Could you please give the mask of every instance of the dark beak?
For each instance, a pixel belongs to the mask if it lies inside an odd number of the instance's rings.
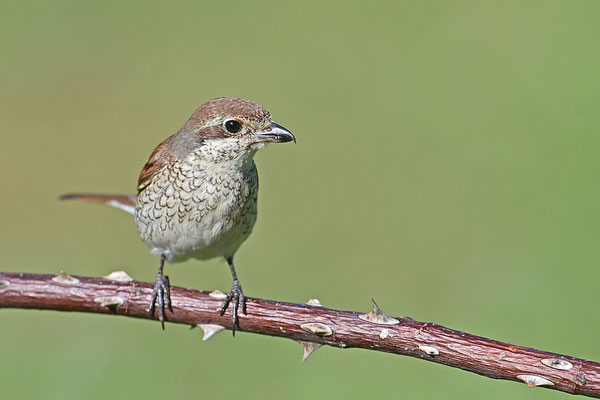
[[[293,141],[296,143],[296,140],[293,134],[285,128],[273,122],[270,129],[256,133],[257,142],[262,142],[283,143]]]

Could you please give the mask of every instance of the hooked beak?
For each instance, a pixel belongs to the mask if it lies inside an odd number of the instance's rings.
[[[281,143],[293,141],[296,143],[296,139],[292,133],[283,127],[275,123],[271,123],[271,129],[269,130],[258,132],[255,134],[256,138],[256,142],[264,142]]]

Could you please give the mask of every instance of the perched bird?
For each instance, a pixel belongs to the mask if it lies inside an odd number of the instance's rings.
[[[218,257],[225,257],[233,278],[233,285],[220,310],[222,316],[233,301],[233,334],[238,325],[238,307],[247,315],[245,298],[233,262],[234,254],[251,233],[257,217],[258,174],[253,157],[258,150],[270,143],[296,142],[293,134],[273,121],[269,112],[258,104],[241,98],[224,97],[209,101],[197,109],[179,131],[159,144],[151,154],[139,176],[136,195],[66,194],[62,199],[78,199],[102,203],[120,208],[134,215],[138,234],[154,254],[160,257],[158,272],[149,308],[150,315],[154,316],[156,306],[164,330],[165,306],[172,312],[169,277],[163,274],[164,262],[177,262],[192,258],[203,260]]]

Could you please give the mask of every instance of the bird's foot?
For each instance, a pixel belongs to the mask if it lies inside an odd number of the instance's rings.
[[[241,285],[239,281],[235,279],[232,286],[231,291],[227,295],[220,310],[220,315],[223,316],[229,305],[233,300],[233,308],[232,313],[233,323],[232,332],[235,337],[236,325],[239,329],[238,309],[240,305],[243,313],[247,316],[246,305],[246,299],[243,293]]]
[[[166,276],[159,274],[156,279],[153,291],[150,302],[149,312],[152,318],[154,318],[155,310],[156,306],[158,306],[158,316],[161,323],[162,328],[164,331],[165,311],[165,305],[172,314],[173,312],[171,303],[170,292],[170,285],[168,276]]]

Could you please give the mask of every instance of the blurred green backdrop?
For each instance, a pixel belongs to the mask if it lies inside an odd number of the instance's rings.
[[[3,1],[0,6],[0,135],[1,201],[0,270],[49,273],[63,269],[72,274],[100,276],[121,268],[137,279],[154,280],[157,261],[138,238],[131,217],[115,209],[56,200],[59,194],[72,191],[134,192],[139,170],[156,144],[178,129],[200,103],[226,94],[258,101],[298,137],[298,145],[272,146],[256,155],[261,181],[258,221],[254,233],[237,254],[238,271],[247,295],[297,302],[316,296],[328,307],[368,311],[371,296],[391,315],[405,315],[513,343],[600,361],[598,297],[600,246],[599,190],[600,56],[598,52],[600,1],[390,1],[386,2],[157,2]],[[322,349],[300,365],[301,347],[291,341],[240,333],[234,340],[228,332],[201,343],[201,331],[170,325],[162,333],[158,323],[116,317],[50,312],[1,310],[0,384],[3,398],[86,399],[129,398],[388,398],[559,398],[567,395],[493,380],[419,360],[359,350]],[[167,270],[175,286],[228,290],[231,276],[222,260],[179,264]]]

